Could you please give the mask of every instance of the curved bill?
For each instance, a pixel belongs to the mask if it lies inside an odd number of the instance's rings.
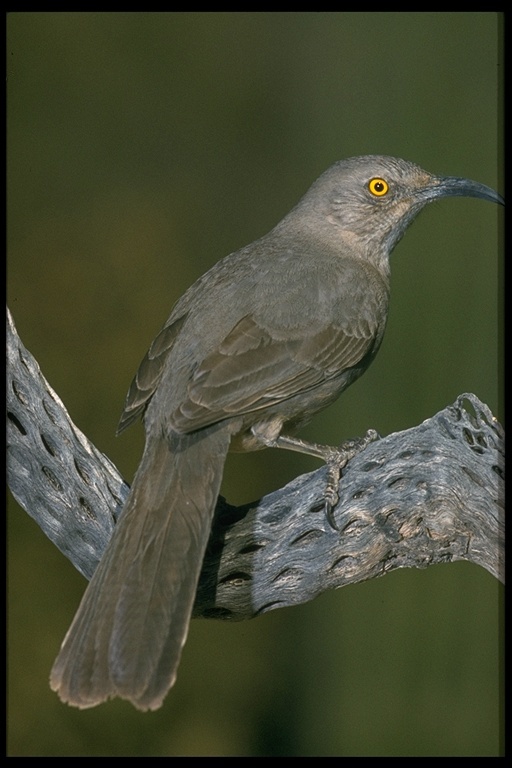
[[[452,196],[474,197],[503,205],[505,204],[504,198],[491,188],[478,182],[468,179],[456,177],[434,177],[429,185],[420,192],[420,196],[429,201],[438,198]]]

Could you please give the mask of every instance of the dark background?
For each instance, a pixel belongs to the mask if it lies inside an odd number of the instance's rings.
[[[22,339],[82,431],[131,479],[142,450],[142,427],[114,437],[128,384],[144,352],[184,289],[219,258],[267,232],[332,162],[351,155],[377,153],[403,156],[436,173],[465,176],[500,188],[500,16],[494,13],[14,13],[7,16],[8,301]],[[142,714],[120,700],[83,712],[63,706],[47,684],[50,669],[86,583],[10,497],[9,512],[8,754],[53,756],[248,755],[498,755],[500,747],[500,586],[486,571],[466,562],[402,572],[323,595],[313,602],[235,625],[209,621],[193,621],[176,685],[157,714]],[[384,434],[414,426],[471,390],[499,416],[498,207],[479,200],[453,199],[429,206],[392,255],[392,309],[383,347],[369,372],[303,432],[301,436],[331,444],[373,428]],[[250,500],[319,465],[316,461],[286,452],[229,458],[223,491],[233,504]]]

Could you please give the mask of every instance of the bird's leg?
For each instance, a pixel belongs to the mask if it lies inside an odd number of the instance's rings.
[[[338,487],[342,470],[352,458],[369,444],[380,438],[376,430],[370,429],[363,437],[348,440],[337,447],[308,442],[301,439],[284,435],[270,436],[262,431],[258,431],[256,427],[252,427],[253,434],[267,447],[286,449],[320,458],[326,463],[328,471],[327,482],[325,492],[325,511],[328,522],[334,530],[338,530],[334,518],[333,511],[339,499],[338,494]]]

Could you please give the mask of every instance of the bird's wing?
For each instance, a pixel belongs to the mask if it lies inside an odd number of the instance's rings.
[[[188,388],[188,397],[171,416],[171,423],[177,430],[187,432],[204,427],[226,418],[245,414],[275,405],[341,374],[345,370],[357,365],[373,349],[377,329],[375,322],[363,319],[344,328],[331,324],[318,330],[305,331],[290,340],[285,333],[280,334],[261,327],[252,315],[248,315],[241,319],[224,339],[215,352],[207,356],[196,369]]]
[[[164,365],[187,316],[184,314],[169,325],[165,326],[155,338],[139,367],[128,392],[123,413],[120,420],[117,431],[118,434],[143,414],[160,381]]]

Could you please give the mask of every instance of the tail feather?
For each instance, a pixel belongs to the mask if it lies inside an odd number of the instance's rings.
[[[199,576],[219,490],[230,437],[227,429],[217,428],[168,440],[163,437],[149,439],[126,504],[110,542],[87,589],[53,667],[50,682],[62,700],[81,708],[92,707],[113,696],[129,699],[140,710],[157,709],[175,680],[182,649],[185,642]]]

